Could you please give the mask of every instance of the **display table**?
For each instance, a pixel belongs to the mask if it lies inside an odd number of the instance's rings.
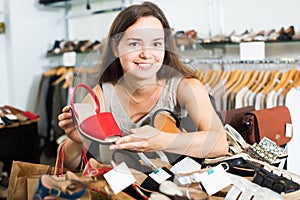
[[[39,163],[39,153],[40,155],[39,146],[39,141],[37,127],[37,122],[32,122],[32,123],[11,128],[4,128],[0,129],[0,161],[4,161],[4,166],[3,171],[7,171],[9,175],[10,173],[11,166],[13,160],[23,161],[35,163]]]

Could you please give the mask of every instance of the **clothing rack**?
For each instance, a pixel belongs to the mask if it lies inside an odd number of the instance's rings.
[[[284,68],[285,69],[263,70],[262,69],[256,70],[255,69],[249,70],[240,69],[230,70],[197,70],[196,74],[199,80],[205,85],[209,92],[216,99],[217,110],[221,111],[248,106],[255,106],[257,110],[272,107],[279,105],[284,105],[286,95],[287,95],[292,88],[299,90],[300,88],[300,70],[294,67]],[[247,93],[249,93],[247,97],[243,96]],[[277,98],[273,100],[267,98]],[[247,99],[250,94],[251,98]],[[268,96],[270,93],[272,97]]]

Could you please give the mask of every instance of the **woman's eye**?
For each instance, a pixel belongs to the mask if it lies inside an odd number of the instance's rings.
[[[163,43],[162,45],[162,42],[155,42],[154,45],[154,47],[162,47]]]
[[[128,46],[135,47],[139,47],[141,45],[137,42],[132,42],[128,44],[130,45]]]

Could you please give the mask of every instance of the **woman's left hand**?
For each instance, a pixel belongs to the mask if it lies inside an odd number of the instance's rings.
[[[115,144],[110,146],[111,151],[112,150],[117,149],[127,149],[132,151],[141,152],[152,152],[158,150],[162,150],[164,142],[162,141],[166,139],[163,135],[165,135],[164,134],[155,128],[148,125],[138,128],[130,130],[132,134],[125,136],[122,137],[116,140]]]

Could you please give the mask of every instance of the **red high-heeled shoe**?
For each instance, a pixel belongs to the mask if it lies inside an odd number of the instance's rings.
[[[75,123],[79,131],[83,136],[95,141],[102,143],[109,143],[113,142],[118,138],[122,136],[122,133],[111,112],[104,112],[100,113],[100,104],[98,99],[96,95],[92,89],[88,85],[84,84],[77,84],[74,88],[72,95],[71,102],[71,107]],[[94,100],[96,104],[96,110],[93,109],[92,105],[85,103],[74,103],[75,93],[78,87],[83,87],[90,93]]]

